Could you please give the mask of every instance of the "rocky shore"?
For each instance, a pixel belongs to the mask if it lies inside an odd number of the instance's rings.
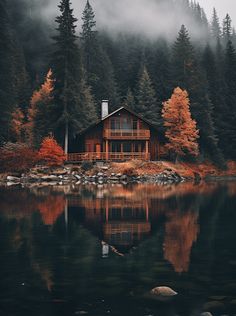
[[[139,175],[132,171],[128,170],[123,172],[115,173],[110,166],[97,166],[91,170],[87,171],[80,168],[82,167],[66,166],[59,168],[54,168],[50,169],[45,167],[35,168],[24,174],[6,174],[1,177],[0,184],[9,186],[14,185],[55,185],[78,184],[112,184],[121,183],[125,184],[130,183],[148,183],[171,184],[178,183],[188,180],[181,176],[175,171],[168,169],[156,174],[145,174]]]
[[[68,165],[57,167],[38,166],[25,173],[17,173],[9,172],[4,174],[0,174],[0,185],[25,185],[38,186],[49,185],[59,185],[82,184],[111,184],[120,183],[124,184],[129,183],[147,183],[170,184],[175,184],[186,181],[193,181],[196,183],[203,181],[236,181],[236,162],[229,163],[228,170],[222,171],[210,164],[188,164],[184,163],[176,164],[167,161],[151,162],[146,162],[135,160],[119,163],[112,162],[110,163],[95,163],[87,162],[76,165]]]

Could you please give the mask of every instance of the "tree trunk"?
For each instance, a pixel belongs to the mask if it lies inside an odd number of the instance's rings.
[[[178,155],[176,155],[175,164],[179,163],[180,161],[180,156]]]
[[[68,153],[68,141],[69,135],[68,126],[68,122],[66,122],[65,129],[65,133],[64,146],[64,150],[66,156]]]

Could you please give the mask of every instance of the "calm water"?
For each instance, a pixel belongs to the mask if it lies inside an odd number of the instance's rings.
[[[175,186],[141,185],[123,186],[117,185],[38,188],[0,188],[0,316],[50,316],[92,315],[141,316],[155,315],[166,316],[199,315],[204,309],[212,312],[213,315],[236,315],[236,183],[212,183],[196,185],[188,183]],[[152,288],[161,285],[169,286],[179,293],[174,299],[167,301],[154,299],[149,293]]]

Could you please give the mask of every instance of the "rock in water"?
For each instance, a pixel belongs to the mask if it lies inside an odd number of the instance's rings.
[[[151,290],[151,294],[157,295],[158,296],[162,296],[169,297],[177,295],[178,293],[174,291],[174,290],[169,287],[163,286],[159,286],[161,287],[156,287]]]
[[[214,316],[209,312],[205,312],[200,315],[201,316]]]

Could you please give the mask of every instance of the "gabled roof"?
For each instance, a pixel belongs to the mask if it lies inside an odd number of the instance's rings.
[[[104,121],[110,117],[114,115],[122,110],[126,110],[127,111],[131,114],[135,116],[143,121],[147,124],[151,126],[153,129],[158,130],[156,126],[155,126],[147,120],[145,119],[140,115],[134,112],[128,108],[124,106],[123,106],[119,108],[106,116],[105,117],[98,120],[93,124],[92,124],[87,128],[81,131],[78,135],[82,135],[83,134],[92,128],[96,126],[100,123]]]

